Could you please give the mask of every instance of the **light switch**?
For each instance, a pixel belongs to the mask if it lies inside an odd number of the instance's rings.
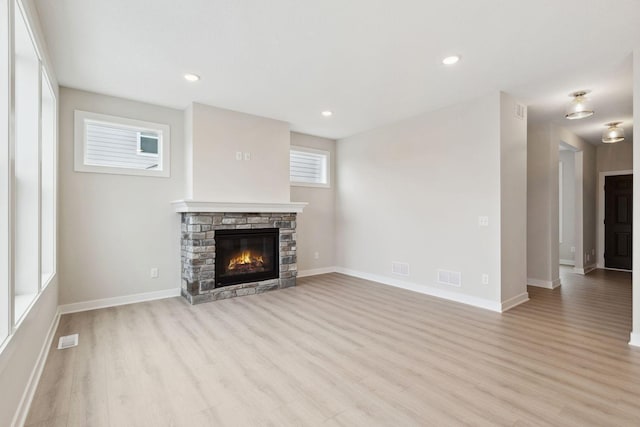
[[[478,225],[484,227],[488,227],[489,225],[489,217],[487,216],[479,216],[478,219]]]
[[[244,155],[244,160],[246,161],[251,160],[251,153],[249,152],[245,152]]]
[[[243,153],[241,152],[236,152],[236,160],[241,161],[243,158]]]

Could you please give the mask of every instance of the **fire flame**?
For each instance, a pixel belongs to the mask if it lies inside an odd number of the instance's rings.
[[[263,257],[252,254],[251,251],[243,251],[241,254],[231,259],[228,266],[228,270],[232,270],[241,266],[247,265],[260,267],[264,265]]]

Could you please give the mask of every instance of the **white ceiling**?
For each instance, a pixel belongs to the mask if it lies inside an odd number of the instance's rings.
[[[525,1],[503,0],[348,0],[324,0],[320,2],[293,0],[102,0],[35,0],[58,78],[61,85],[183,109],[193,101],[291,122],[292,130],[336,139],[499,90],[509,92],[529,104],[531,121],[555,119],[596,144],[604,122],[615,119],[631,120],[631,52],[640,39],[640,2],[636,0],[547,0]],[[578,124],[561,119],[569,91],[591,89],[597,115]],[[453,52],[462,56],[459,65],[444,67],[439,60]],[[181,76],[188,71],[203,76],[198,83],[187,83]],[[322,117],[320,112],[329,109],[335,113],[331,118]]]

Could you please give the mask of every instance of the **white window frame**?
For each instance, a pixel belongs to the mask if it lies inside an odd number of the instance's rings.
[[[295,146],[291,145],[290,148],[290,154],[292,150],[293,151],[305,152],[320,155],[325,156],[326,160],[326,168],[325,172],[326,176],[326,183],[314,183],[295,181],[290,181],[291,186],[309,187],[322,188],[331,188],[331,154],[329,151],[299,146]]]
[[[74,141],[74,171],[79,172],[100,173],[126,175],[156,177],[170,177],[170,155],[171,151],[170,136],[170,128],[168,125],[109,115],[77,110],[74,111],[74,126],[75,130]],[[161,169],[155,170],[102,166],[87,164],[86,160],[87,132],[86,126],[88,122],[99,123],[132,129],[139,132],[147,131],[159,134],[159,145],[158,154],[160,161]]]
[[[155,137],[147,135],[142,135],[146,132],[137,132],[137,154],[141,156],[159,158],[160,156],[161,145],[162,145],[161,139],[159,136]],[[156,139],[157,143],[158,153],[148,153],[142,151],[142,144],[141,137]]]

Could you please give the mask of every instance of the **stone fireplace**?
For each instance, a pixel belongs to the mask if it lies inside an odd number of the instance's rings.
[[[177,212],[181,213],[181,294],[192,304],[253,294],[295,286],[297,273],[296,242],[296,216],[306,204],[302,203],[274,204],[247,204],[237,203],[229,204],[180,201],[174,203]]]

